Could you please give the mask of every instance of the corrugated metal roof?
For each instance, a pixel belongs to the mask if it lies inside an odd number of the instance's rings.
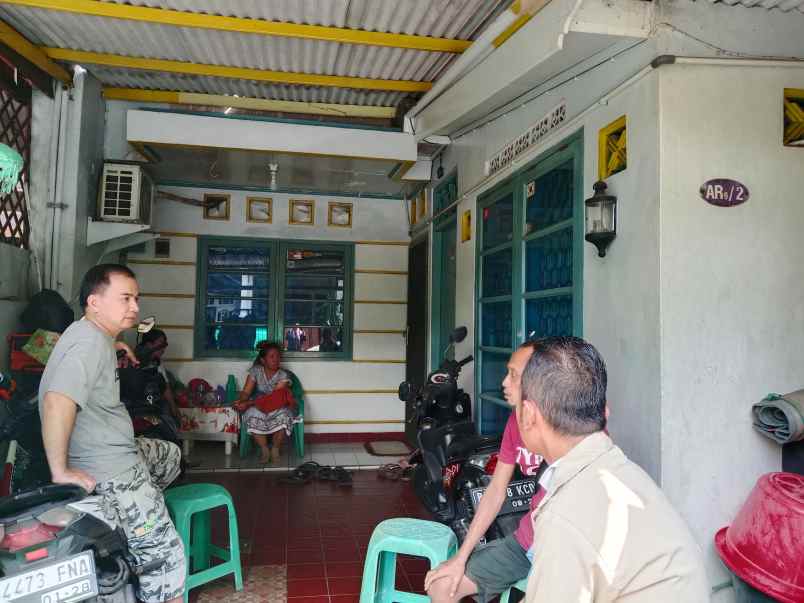
[[[784,12],[788,12],[796,9],[804,13],[804,0],[709,0],[713,3],[724,3],[730,5],[740,5],[746,7],[756,7],[768,9],[777,9]]]
[[[11,5],[0,5],[0,17],[39,45],[110,54],[279,71],[399,80],[433,81],[454,58],[451,54],[405,49],[179,27]],[[266,20],[458,39],[471,39],[492,15],[510,4],[510,0],[281,0],[112,0],[116,3]],[[277,99],[374,105],[396,105],[405,95],[401,93],[365,91],[332,88],[275,85],[223,78],[186,76],[86,65],[106,85],[254,96]]]
[[[92,66],[91,70],[105,85],[113,87],[138,88],[153,90],[177,90],[213,94],[236,94],[241,97],[264,98],[293,101],[316,102],[373,106],[395,106],[406,94],[401,92],[358,90],[343,88],[280,85],[246,80],[155,72],[149,71]]]

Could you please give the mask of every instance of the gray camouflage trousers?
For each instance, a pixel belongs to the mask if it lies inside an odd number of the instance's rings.
[[[186,563],[183,545],[168,513],[162,492],[179,474],[181,453],[175,444],[161,440],[136,438],[140,460],[135,466],[109,480],[97,484],[96,491],[101,497],[101,505],[104,515],[123,529],[127,537],[130,551],[140,567],[152,564],[157,567],[147,567],[139,576],[138,599],[144,603],[163,603],[183,595],[186,575]],[[164,560],[161,564],[152,562]]]

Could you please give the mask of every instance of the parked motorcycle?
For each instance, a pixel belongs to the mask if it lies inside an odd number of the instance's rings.
[[[51,478],[42,441],[37,393],[18,389],[10,390],[6,389],[7,395],[2,397],[2,410],[0,410],[0,442],[8,443],[0,495],[16,490],[32,488],[49,483]]]
[[[450,335],[449,344],[444,352],[440,367],[430,373],[424,386],[420,387],[406,381],[401,383],[398,389],[398,397],[405,402],[410,402],[413,412],[410,421],[415,421],[419,429],[436,427],[450,423],[471,420],[471,398],[456,385],[462,367],[474,360],[470,354],[459,362],[446,357],[454,345],[464,340],[467,334],[467,327],[458,327]]]
[[[0,498],[0,600],[18,603],[58,603],[91,599],[100,603],[136,603],[132,582],[133,561],[129,558],[124,534],[105,521],[97,503],[98,497],[88,497],[87,492],[78,486],[50,484],[51,477],[42,443],[37,397],[16,392],[3,403],[3,416],[0,422],[0,440],[9,442],[9,457],[4,478],[4,487],[13,488],[13,494]]]
[[[460,327],[451,334],[450,343],[440,367],[429,375],[426,385],[419,389],[407,382],[400,384],[399,399],[412,402],[414,414],[411,420],[417,421],[420,462],[415,469],[413,479],[414,491],[435,519],[452,529],[462,543],[485,489],[491,481],[497,461],[501,438],[479,435],[471,418],[471,401],[467,393],[457,386],[460,369],[474,359],[469,356],[458,362],[445,358],[449,349],[466,337],[466,327]],[[528,511],[530,499],[536,491],[539,475],[524,477],[517,467],[512,481],[509,485],[506,499],[497,517],[487,531],[483,542],[506,536],[515,531],[523,514]]]
[[[181,447],[178,424],[171,414],[167,402],[163,396],[165,385],[163,377],[159,374],[158,367],[153,364],[151,356],[154,350],[138,342],[134,352],[140,366],[130,366],[118,369],[120,380],[120,396],[131,417],[135,435],[169,441]],[[155,327],[155,319],[150,317],[143,320],[137,327],[138,338]],[[124,352],[118,352],[118,358],[124,356]]]
[[[51,484],[0,499],[0,573],[0,599],[17,603],[54,603],[86,601],[101,603],[136,603],[134,588],[135,574],[150,568],[136,566],[128,550],[126,537],[123,532],[103,519],[95,497],[89,497],[80,486]]]

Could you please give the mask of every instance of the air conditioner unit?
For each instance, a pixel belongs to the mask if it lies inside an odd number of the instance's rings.
[[[114,162],[106,162],[103,167],[99,198],[98,218],[103,221],[128,222],[150,224],[150,213],[155,194],[155,184],[140,165],[132,163]]]

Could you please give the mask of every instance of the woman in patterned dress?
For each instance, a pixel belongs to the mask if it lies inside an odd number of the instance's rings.
[[[280,447],[285,437],[291,434],[296,409],[286,406],[267,413],[263,412],[253,405],[252,397],[269,394],[278,389],[291,387],[289,374],[280,368],[281,356],[281,348],[279,344],[271,342],[263,342],[258,347],[258,355],[248,373],[245,385],[240,395],[238,409],[247,408],[242,416],[248,430],[261,450],[260,462],[278,462],[280,455]],[[269,449],[269,435],[273,435],[271,445]]]

